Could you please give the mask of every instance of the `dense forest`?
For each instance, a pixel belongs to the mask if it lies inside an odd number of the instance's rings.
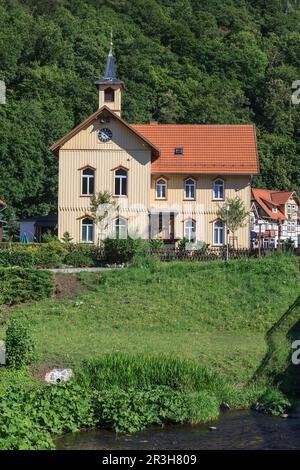
[[[296,0],[28,0],[0,0],[0,80],[4,80],[7,88],[6,105],[0,105],[0,195],[9,205],[8,217],[20,217],[57,210],[57,160],[49,151],[50,145],[97,108],[97,93],[94,83],[103,73],[110,40],[110,29],[114,31],[114,50],[119,78],[126,82],[126,90],[123,97],[123,117],[130,122],[148,122],[151,118],[164,122],[193,123],[256,123],[261,169],[261,175],[255,179],[255,185],[276,189],[294,189],[300,191],[300,105],[291,104],[292,82],[300,79],[300,3]]]

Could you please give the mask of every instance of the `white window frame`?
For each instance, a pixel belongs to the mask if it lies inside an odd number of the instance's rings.
[[[89,244],[94,243],[94,220],[89,217],[84,217],[81,221],[81,243],[84,243]],[[89,232],[89,228],[92,227],[92,238],[90,241]],[[83,228],[86,227],[86,235],[84,239],[83,235]],[[88,220],[92,223],[84,223],[85,220]]]
[[[122,167],[119,167],[115,169],[114,174],[114,196],[121,197],[127,197],[128,195],[128,170]],[[120,194],[117,194],[116,191],[116,181],[119,180],[119,182]],[[124,194],[123,192],[123,183],[124,179],[126,182],[126,190]],[[121,175],[117,175],[117,172],[120,171],[120,170],[125,172],[126,174]]]
[[[86,167],[82,169],[81,174],[81,195],[84,196],[90,196],[94,194],[95,190],[95,171],[93,168],[89,167]],[[87,187],[87,191],[85,194],[83,191],[84,184],[84,180],[86,180]],[[85,175],[83,172],[87,170],[91,171],[94,173],[90,175]],[[94,191],[90,192],[90,184],[92,180],[93,182],[93,190]]]
[[[219,219],[213,223],[213,245],[216,246],[224,246],[225,240],[225,232],[224,223]],[[222,231],[222,236],[223,240],[221,244],[220,242],[221,235],[220,237],[220,235]],[[216,235],[216,229],[217,231],[217,237],[215,235]],[[216,242],[216,237],[217,239],[217,241]],[[218,223],[218,227],[217,225]]]
[[[184,182],[184,199],[187,200],[195,200],[196,198],[196,183],[195,179],[191,178],[186,178]],[[194,196],[187,196],[189,195],[186,195],[191,193],[191,188],[193,188]]]
[[[156,199],[162,200],[166,200],[167,198],[167,182],[165,178],[160,178],[156,180],[156,189],[155,187],[156,195]],[[161,195],[164,192],[164,196],[159,196],[158,193],[158,187],[162,188],[160,189]],[[164,187],[164,191],[163,191],[162,187],[163,189]]]
[[[187,239],[189,243],[194,243],[196,240],[196,221],[193,219],[190,218],[184,221],[184,235],[186,239]],[[187,235],[188,232],[188,237]]]
[[[222,201],[225,199],[225,183],[223,179],[219,178],[218,178],[213,181],[213,200]],[[218,196],[216,198],[216,188],[218,188],[218,195],[220,192],[220,188],[222,188],[222,197]]]
[[[114,237],[120,239],[126,239],[127,237],[128,232],[127,223],[127,219],[123,217],[118,217],[116,218],[115,218],[113,223]],[[120,231],[123,230],[123,236],[120,236]]]

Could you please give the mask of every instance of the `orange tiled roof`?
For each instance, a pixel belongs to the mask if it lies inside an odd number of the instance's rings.
[[[280,205],[285,204],[288,200],[294,193],[293,191],[286,192],[284,191],[271,191],[271,197],[274,202]]]
[[[152,161],[152,173],[172,173],[243,174],[257,174],[259,170],[256,142],[255,129],[254,125],[192,125],[170,124],[143,124],[130,126],[144,136],[160,150],[160,155]],[[174,155],[175,147],[183,147],[183,155]]]
[[[252,188],[252,199],[256,201],[270,218],[274,220],[286,220],[286,216],[284,214],[280,209],[280,205],[285,203],[293,192],[286,192],[272,191],[265,189],[260,189]],[[272,207],[277,208],[277,212],[272,212]],[[284,202],[278,202],[284,200]]]

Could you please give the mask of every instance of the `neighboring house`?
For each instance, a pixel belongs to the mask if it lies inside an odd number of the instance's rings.
[[[251,179],[259,170],[254,125],[193,125],[171,124],[129,124],[121,118],[121,97],[125,87],[123,82],[116,78],[113,56],[110,50],[104,77],[95,82],[99,92],[99,109],[58,141],[50,149],[59,159],[58,231],[60,239],[67,230],[76,242],[94,243],[107,236],[140,236],[144,238],[161,238],[168,244],[185,237],[192,242],[204,242],[214,246],[221,246],[226,243],[225,228],[217,216],[218,208],[229,198],[238,196],[249,211],[251,198]],[[112,215],[105,229],[96,225],[90,211],[90,196],[96,192],[110,191],[117,203],[118,209]],[[249,247],[249,223],[236,232],[239,247]]]
[[[54,235],[57,235],[57,215],[53,214],[55,215],[39,216],[30,217],[21,221],[20,222],[20,241],[33,242],[43,242],[43,236],[46,232],[50,232]]]
[[[0,242],[4,241],[3,240],[3,228],[4,222],[5,221],[1,220],[1,216],[0,219]],[[6,203],[2,200],[0,198],[0,213],[5,209],[6,205]]]
[[[282,191],[274,191],[263,189],[258,189],[252,188],[252,203],[250,215],[250,222],[253,242],[257,244],[261,238],[261,245],[265,248],[270,248],[277,247],[279,241],[293,240],[295,248],[300,246],[300,225],[299,212],[300,202],[296,193],[292,191],[288,192]]]

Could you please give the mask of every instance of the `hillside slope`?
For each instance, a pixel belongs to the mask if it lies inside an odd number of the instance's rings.
[[[126,82],[122,116],[130,122],[147,122],[153,117],[161,122],[212,123],[243,123],[254,122],[258,127],[258,140],[262,174],[254,183],[276,189],[300,189],[299,138],[299,106],[291,105],[292,82],[300,78],[300,6],[297,1],[287,0],[171,0],[54,0],[0,0],[0,80],[5,80],[7,91],[7,105],[0,105],[0,195],[12,206],[6,217],[24,216],[56,209],[57,199],[57,160],[49,153],[48,146],[97,108],[97,94],[93,81],[102,75],[109,46],[110,29],[113,28],[115,53],[119,77]]]

